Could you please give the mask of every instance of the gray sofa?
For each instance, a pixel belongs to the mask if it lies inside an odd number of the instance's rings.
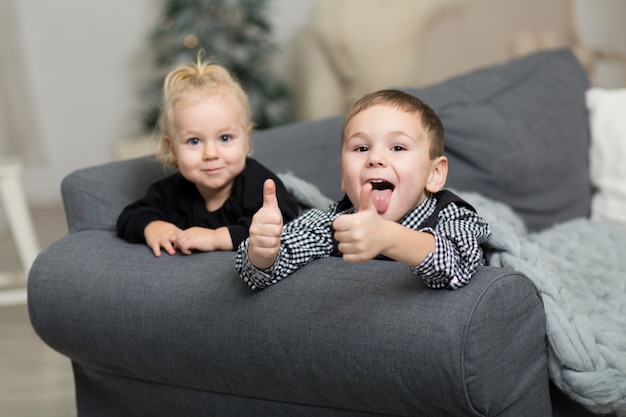
[[[261,292],[252,292],[234,270],[234,251],[155,257],[146,246],[129,244],[115,236],[115,220],[122,207],[144,193],[148,184],[167,173],[153,158],[147,157],[82,169],[67,176],[61,185],[70,233],[44,250],[37,258],[29,274],[28,301],[32,325],[43,341],[70,359],[75,374],[78,416],[512,416],[589,415],[549,384],[544,307],[532,283],[522,273],[488,266],[479,268],[470,285],[455,291],[429,289],[404,266],[387,260],[348,265],[338,258],[316,260],[284,281]],[[531,230],[541,230],[561,221],[589,214],[591,193],[588,164],[589,131],[584,94],[589,85],[584,71],[570,50],[560,48],[489,67],[420,90],[408,89],[430,104],[442,118],[446,131],[446,151],[450,161],[448,185],[454,189],[475,191],[511,206]],[[314,184],[329,198],[340,198],[339,137],[341,117],[274,128],[254,134],[255,158],[279,173],[290,172]]]

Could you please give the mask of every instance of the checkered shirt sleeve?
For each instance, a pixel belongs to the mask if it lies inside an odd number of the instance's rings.
[[[266,270],[260,270],[253,266],[248,257],[248,250],[249,238],[242,242],[239,247],[236,262],[236,267],[244,281],[253,289],[262,289],[283,279],[313,260],[330,256],[333,250],[332,221],[338,216],[352,210],[337,213],[338,203],[334,203],[328,210],[311,209],[285,225],[281,237],[281,244],[277,259],[273,266]]]
[[[457,289],[467,284],[475,273],[477,267],[484,264],[484,259],[482,246],[491,236],[490,228],[487,222],[475,212],[465,207],[450,203],[439,212],[437,224],[434,230],[430,228],[417,229],[423,232],[431,233],[435,238],[435,251],[431,253],[418,265],[411,267],[412,272],[421,276],[428,287],[437,288]],[[405,219],[405,221],[412,224],[411,219]],[[434,206],[435,202],[428,202]],[[432,214],[432,209],[427,211]],[[408,223],[404,226],[411,227]]]
[[[451,203],[440,211],[436,228],[418,228],[434,211],[436,204],[435,197],[429,197],[398,222],[403,226],[433,234],[435,238],[435,252],[430,254],[418,265],[411,267],[411,271],[422,278],[428,287],[456,289],[467,284],[478,266],[484,262],[481,246],[490,236],[489,226],[483,219],[471,210]],[[281,245],[277,259],[273,266],[266,270],[259,270],[250,263],[248,256],[249,238],[242,242],[238,248],[236,267],[244,280],[253,290],[262,289],[278,282],[313,260],[330,256],[333,250],[332,222],[338,215],[353,213],[354,208],[337,213],[337,202],[326,211],[316,209],[310,210],[284,226],[281,236]]]

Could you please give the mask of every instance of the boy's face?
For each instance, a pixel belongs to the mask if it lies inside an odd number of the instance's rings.
[[[387,105],[375,105],[355,115],[347,124],[341,156],[342,191],[346,193],[357,209],[359,208],[361,190],[371,182],[372,192],[371,199],[378,212],[383,218],[396,222],[422,202],[429,192],[437,192],[443,187],[447,173],[447,160],[444,156],[431,160],[429,156],[430,142],[418,116]]]

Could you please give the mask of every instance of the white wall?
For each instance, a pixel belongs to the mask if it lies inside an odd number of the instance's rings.
[[[74,169],[109,161],[113,142],[137,133],[140,127],[138,95],[137,90],[150,67],[149,55],[146,50],[146,40],[159,12],[160,0],[135,0],[131,2],[123,0],[18,0],[16,4],[27,69],[34,101],[33,122],[39,124],[46,160],[39,166],[28,166],[24,176],[26,192],[30,201],[35,204],[59,199],[59,187],[62,177]]]
[[[32,121],[39,125],[46,159],[41,165],[29,166],[23,177],[27,195],[31,204],[45,204],[60,200],[59,190],[61,179],[68,173],[78,168],[111,161],[114,144],[142,133],[140,113],[146,108],[139,100],[138,92],[151,73],[151,58],[147,39],[160,14],[163,0],[12,0],[16,3],[19,32],[22,38],[28,78],[31,82],[34,105]],[[283,44],[305,20],[310,0],[273,0],[270,4],[270,12],[277,37]],[[286,66],[286,55],[277,56],[276,67]]]
[[[279,48],[275,63],[277,72],[288,81],[290,76],[289,72],[291,64],[290,62],[293,48],[297,47],[295,42],[302,29],[306,24],[310,13],[310,9],[314,0],[270,0],[268,11],[268,16],[273,26],[273,33]]]

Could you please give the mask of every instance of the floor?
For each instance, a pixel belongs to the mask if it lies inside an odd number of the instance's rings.
[[[33,331],[29,321],[26,303],[18,297],[9,302],[4,297],[4,302],[0,302],[0,417],[76,417],[73,379],[69,360],[46,346]],[[32,208],[31,212],[40,244],[44,248],[65,234],[67,230],[63,209],[60,205]],[[17,251],[13,243],[12,236],[9,230],[0,230],[0,270],[5,271],[18,271],[20,268]],[[10,281],[4,280],[0,287],[0,296],[4,293],[18,294],[25,289],[24,277],[17,277]]]

